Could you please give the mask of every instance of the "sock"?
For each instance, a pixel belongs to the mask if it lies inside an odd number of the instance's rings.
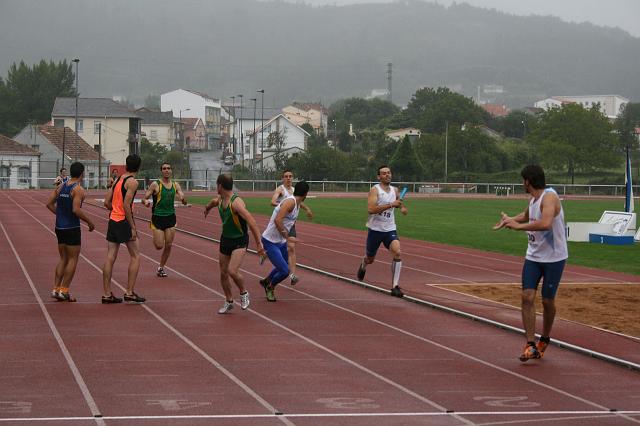
[[[539,342],[547,343],[547,345],[550,341],[550,337],[548,336],[541,336],[539,340],[541,341]]]
[[[532,346],[534,346],[535,348],[536,345],[534,341],[529,341],[528,340],[527,345]]]
[[[395,258],[392,262],[391,266],[392,272],[392,287],[397,287],[399,282],[400,274],[402,265],[402,261],[400,260],[395,260]]]

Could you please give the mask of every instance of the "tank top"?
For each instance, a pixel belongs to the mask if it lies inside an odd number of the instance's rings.
[[[132,175],[128,175],[123,180],[120,176],[114,183],[113,186],[112,205],[112,209],[110,215],[110,219],[116,222],[120,222],[126,219],[124,208],[124,201],[127,191],[125,183],[128,179],[133,177]],[[131,204],[133,206],[133,198]]]
[[[552,225],[551,229],[543,231],[528,231],[528,247],[525,259],[537,262],[548,263],[557,262],[568,258],[568,252],[563,210],[561,205],[560,212],[553,219]],[[551,188],[546,188],[538,200],[531,199],[529,205],[529,223],[542,219],[542,214],[540,207],[545,194],[552,193],[558,194]]]
[[[290,191],[283,185],[280,185],[280,187],[278,187],[282,189],[282,194],[280,194],[276,201],[277,204],[280,204],[283,200],[292,196],[293,196],[293,191],[294,190]]]
[[[160,179],[156,181],[159,186],[159,191],[153,195],[153,199],[152,214],[158,216],[170,216],[175,213],[175,208],[174,204],[175,200],[176,188],[174,181],[170,181],[171,186],[169,190],[166,188]]]
[[[275,220],[282,206],[282,202],[275,207],[267,227],[262,235],[265,239],[275,244],[285,243],[286,239],[280,233],[275,224]],[[294,196],[291,195],[283,200],[293,199],[295,204],[294,209],[285,216],[283,220],[283,224],[286,230],[290,231],[292,226],[295,224],[299,211],[299,206]]]
[[[222,237],[233,239],[242,237],[247,234],[247,222],[233,210],[233,201],[238,198],[237,194],[233,194],[227,207],[223,208],[222,200],[218,206],[219,215],[222,221]]]
[[[74,182],[72,185],[65,182],[59,192],[56,201],[56,220],[55,229],[71,229],[80,227],[80,219],[73,212],[73,199],[71,193],[73,189],[77,186],[78,182]]]
[[[366,226],[372,231],[386,232],[395,231],[396,227],[394,214],[395,208],[391,208],[377,214],[369,214],[367,224]],[[396,199],[396,192],[395,187],[389,185],[389,192],[384,191],[380,185],[381,184],[377,184],[373,187],[377,189],[377,199],[376,206],[384,205],[393,203]]]

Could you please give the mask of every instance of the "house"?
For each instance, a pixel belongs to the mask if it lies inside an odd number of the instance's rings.
[[[101,175],[104,184],[108,178],[110,162],[104,158],[99,159],[98,150],[91,146],[71,129],[67,127],[61,128],[48,125],[29,125],[13,138],[17,142],[40,152],[40,163],[39,168],[40,178],[40,186],[51,186],[63,165],[67,167],[74,161],[81,161],[85,167],[85,173],[84,186],[89,188],[98,186],[98,179]],[[98,173],[101,168],[102,174]]]
[[[420,129],[414,128],[403,128],[401,129],[386,131],[385,134],[387,137],[395,141],[399,141],[403,139],[407,135],[411,141],[420,138],[421,134]]]
[[[0,189],[19,189],[38,188],[40,183],[38,180],[39,170],[39,161],[40,153],[31,147],[21,144],[14,140],[0,134]]]
[[[299,103],[295,102],[291,105],[287,106],[282,109],[282,114],[288,119],[298,126],[301,126],[306,123],[310,124],[316,133],[327,135],[328,119],[328,111],[325,107],[318,103]]]
[[[111,169],[117,169],[121,175],[125,170],[125,161],[127,156],[132,153],[139,153],[140,117],[126,106],[108,98],[78,98],[78,135],[91,146],[95,147],[100,144],[102,148],[102,156],[110,162]],[[74,129],[75,119],[75,98],[56,98],[52,113],[52,121],[54,126],[60,128],[66,127]]]
[[[151,110],[147,108],[140,108],[135,111],[141,120],[141,134],[145,137],[152,143],[159,144],[169,149],[175,144],[174,120],[172,112],[163,112]]]
[[[206,144],[204,149],[210,150],[219,148],[220,144],[221,130],[221,104],[220,100],[200,92],[182,89],[178,89],[173,91],[161,94],[161,111],[165,112],[172,111],[174,118],[198,118],[202,120],[206,129]]]
[[[502,104],[486,103],[479,106],[493,117],[503,117],[508,115],[510,111],[505,105]]]
[[[579,104],[585,108],[590,108],[598,104],[601,112],[611,120],[615,119],[620,113],[623,106],[629,103],[629,99],[616,95],[593,96],[589,95],[587,96],[581,95],[579,96],[556,96],[535,102],[534,106],[546,110],[566,104],[575,103]]]
[[[184,144],[184,150],[191,151],[196,151],[207,150],[206,128],[203,121],[199,118],[184,118],[183,116],[181,126],[179,120],[176,124],[177,133],[179,134],[181,129],[183,130]],[[182,147],[181,142],[176,146]]]
[[[244,149],[245,147],[244,156],[245,166],[261,164],[259,167],[266,169],[271,169],[275,167],[273,155],[278,153],[279,150],[287,156],[297,152],[306,151],[307,147],[307,141],[310,134],[284,115],[280,114],[268,121],[262,126],[256,129],[256,132],[249,135],[249,140],[245,141]],[[276,146],[270,145],[270,141],[275,141],[279,138],[283,139],[280,149]]]

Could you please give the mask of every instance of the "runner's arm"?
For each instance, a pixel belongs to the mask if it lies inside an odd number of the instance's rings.
[[[286,239],[289,237],[288,232],[283,223],[284,219],[287,214],[292,212],[295,207],[295,201],[292,199],[287,199],[280,204],[280,209],[275,219],[274,218],[274,223],[280,234]]]
[[[233,202],[232,207],[234,211],[246,221],[249,228],[256,242],[257,249],[259,256],[266,256],[266,253],[262,244],[260,231],[255,220],[251,214],[246,208],[244,201],[240,198],[236,198]]]
[[[188,204],[186,198],[186,197],[179,184],[180,183],[175,182],[176,188],[176,195],[179,201],[180,200],[184,206]]]
[[[369,192],[368,197],[368,214],[377,214],[381,213],[386,210],[401,206],[401,201],[397,200],[392,203],[380,205],[378,207],[377,203],[378,199],[377,195],[377,191],[375,187],[372,187]]]
[[[113,189],[113,185],[111,185],[111,186],[107,192],[104,202],[104,207],[108,209],[108,210],[112,210],[112,205]]]
[[[313,220],[313,213],[311,209],[304,203],[300,203],[300,208],[304,210],[309,220]]]
[[[149,206],[148,201],[156,192],[158,190],[158,186],[156,181],[155,181],[150,184],[150,185],[146,192],[142,200],[142,201],[145,206]]]
[[[399,195],[399,188],[396,187],[395,189],[396,195],[396,200],[400,202],[401,203],[399,207],[400,208],[400,212],[404,215],[408,215],[408,211],[402,200],[400,200]]]
[[[93,223],[82,209],[82,203],[85,197],[85,192],[83,188],[77,185],[72,191],[72,212],[87,224],[90,232],[94,230],[95,226]]]
[[[282,191],[280,186],[278,186],[274,191],[273,195],[272,196],[270,204],[274,207],[278,205],[277,199],[281,196]]]
[[[132,234],[132,240],[137,239],[137,232],[134,218],[132,210],[132,204],[139,184],[136,179],[128,179],[125,183],[127,191],[124,200],[124,205],[125,217],[129,224],[131,228]]]
[[[205,218],[206,218],[212,208],[217,207],[220,203],[221,196],[218,196],[213,198],[209,201],[205,207],[204,214]]]
[[[514,218],[506,223],[505,227],[516,230],[531,231],[543,231],[551,229],[553,222],[553,220],[559,210],[557,206],[559,202],[558,196],[552,193],[548,193],[543,199],[540,206],[541,212],[541,216],[540,220],[536,220],[528,223],[528,210],[526,211],[527,221],[525,222],[519,222]],[[523,215],[524,213],[518,216],[518,217]]]
[[[46,206],[55,216],[56,213],[56,208],[57,198],[60,188],[59,186],[58,188],[54,189],[54,190],[48,200]]]

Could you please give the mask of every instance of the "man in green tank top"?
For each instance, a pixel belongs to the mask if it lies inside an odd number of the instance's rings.
[[[183,205],[187,205],[187,200],[178,183],[172,181],[172,168],[170,164],[165,162],[161,166],[161,177],[152,183],[147,190],[143,199],[143,202],[147,207],[152,206],[152,217],[150,225],[153,232],[153,243],[157,250],[163,250],[161,255],[160,264],[157,270],[157,277],[167,277],[167,273],[164,269],[170,255],[175,233],[176,218],[174,202],[176,198],[181,201]],[[152,197],[152,202],[148,200]]]
[[[215,197],[206,205],[204,213],[205,219],[212,208],[217,207],[222,221],[222,234],[220,240],[219,264],[220,268],[220,282],[225,295],[225,301],[222,307],[218,310],[218,314],[224,314],[233,309],[233,298],[229,277],[233,280],[240,291],[241,309],[247,309],[250,303],[249,294],[244,286],[244,279],[240,272],[240,267],[249,242],[248,230],[250,230],[256,242],[259,256],[266,256],[261,240],[260,232],[254,219],[246,208],[244,201],[233,192],[233,180],[230,175],[222,174],[217,179],[217,191],[219,195]]]

